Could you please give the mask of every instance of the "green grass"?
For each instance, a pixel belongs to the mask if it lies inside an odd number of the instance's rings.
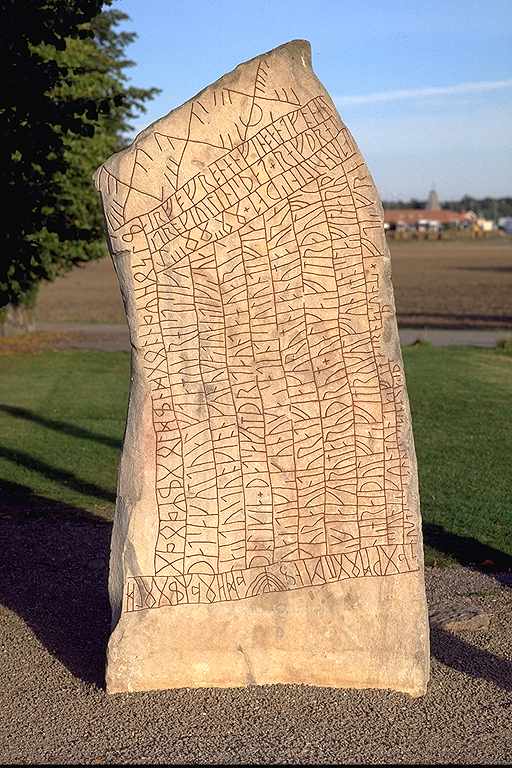
[[[76,509],[76,514],[88,513],[111,519],[114,507],[118,458],[122,442],[129,381],[129,353],[60,351],[35,354],[15,354],[0,356],[0,483],[7,483],[11,507],[19,513],[31,511],[31,507],[44,508],[45,499]],[[36,496],[27,504],[26,499],[29,494]]]
[[[491,563],[500,568],[512,568],[512,506],[511,481],[512,431],[510,414],[512,410],[512,357],[506,350],[438,349],[419,344],[404,351],[419,468],[427,563]],[[111,519],[114,507],[117,467],[124,426],[129,377],[129,355],[125,353],[62,351],[33,354],[16,354],[0,356],[0,482],[3,486],[1,514],[27,517],[44,514]]]
[[[487,561],[499,567],[512,568],[512,419],[512,357],[503,351],[465,348],[450,348],[438,349],[420,345],[403,349],[412,413],[420,481],[422,513],[424,522],[427,562],[461,561],[481,563]]]

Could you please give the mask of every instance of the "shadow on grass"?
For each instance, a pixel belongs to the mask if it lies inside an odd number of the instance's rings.
[[[20,616],[52,655],[64,664],[73,675],[85,682],[103,686],[105,653],[110,627],[110,614],[107,586],[111,524],[78,507],[73,507],[33,493],[30,488],[16,484],[3,482],[0,518],[0,602]]]
[[[73,473],[63,469],[55,467],[25,452],[0,446],[0,457],[12,462],[17,465],[20,465],[39,473],[48,479],[61,483],[67,488],[71,488],[75,491],[95,497],[101,500],[114,503],[116,498],[116,494],[97,485],[81,479]]]
[[[117,449],[121,449],[122,445],[122,441],[108,436],[97,433],[69,423],[40,416],[32,411],[24,408],[4,404],[0,404],[0,411],[10,416],[34,423],[57,432],[66,434],[70,436],[89,440]]]
[[[492,576],[502,583],[510,585],[510,579],[503,576],[508,572],[512,572],[512,555],[482,543],[473,537],[452,533],[440,525],[424,522],[423,526],[424,544],[429,546],[457,561],[459,564]]]

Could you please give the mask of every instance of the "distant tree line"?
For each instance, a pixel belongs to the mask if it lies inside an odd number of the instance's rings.
[[[441,208],[458,212],[469,211],[474,211],[479,217],[496,220],[501,217],[512,216],[512,197],[508,197],[494,198],[490,197],[482,198],[475,198],[465,194],[460,200],[452,201],[445,201],[441,203]],[[383,201],[383,207],[388,210],[405,208],[414,209],[424,209],[426,205],[426,201],[413,198],[407,201]]]
[[[0,0],[0,57],[4,98],[0,106],[0,132],[3,144],[0,166],[2,189],[3,222],[0,234],[0,307],[33,304],[41,280],[50,280],[77,265],[105,255],[102,215],[98,196],[92,185],[92,175],[96,167],[125,143],[131,120],[145,109],[145,104],[155,93],[157,89],[141,89],[128,85],[125,70],[133,64],[125,57],[125,48],[136,36],[118,28],[128,17],[124,13],[110,7],[113,0]]]
[[[393,209],[421,209],[425,208],[426,202],[425,200],[421,200],[414,198],[409,199],[411,200],[383,201],[383,207],[390,210]]]
[[[497,219],[501,217],[512,216],[512,197],[494,198],[488,197],[479,199],[466,195],[458,201],[447,201],[442,204],[442,208],[458,212],[471,210],[478,214],[480,217],[488,219]]]

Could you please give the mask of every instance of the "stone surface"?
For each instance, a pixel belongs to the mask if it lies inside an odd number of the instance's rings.
[[[464,606],[446,606],[442,608],[435,609],[430,612],[430,623],[434,626],[438,626],[444,629],[455,632],[465,631],[488,630],[490,626],[490,615],[480,609],[476,606],[466,605]]]
[[[286,682],[331,686],[390,688],[421,695],[428,680],[428,621],[425,599],[416,464],[380,203],[372,180],[354,141],[311,67],[309,43],[295,40],[243,64],[138,135],[131,147],[109,159],[96,174],[131,335],[132,377],[111,553],[109,588],[113,612],[113,630],[108,649],[107,686],[110,692],[174,687],[231,686]]]

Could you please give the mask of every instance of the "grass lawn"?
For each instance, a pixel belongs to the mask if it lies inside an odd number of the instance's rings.
[[[438,349],[423,345],[404,349],[404,353],[419,466],[427,564],[456,562],[475,563],[485,567],[512,568],[512,422],[512,356],[503,351],[462,348]],[[32,354],[11,354],[0,356],[0,482],[2,486],[1,516],[23,516],[47,514],[111,519],[114,507],[117,465],[123,435],[129,377],[129,353],[61,351]]]

